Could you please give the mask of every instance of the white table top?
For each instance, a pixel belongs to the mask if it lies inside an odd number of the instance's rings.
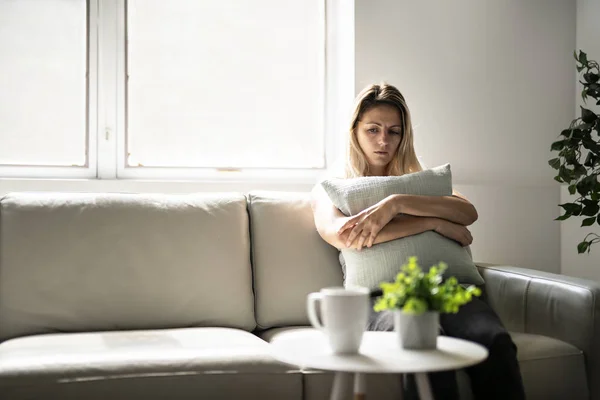
[[[483,346],[469,341],[443,336],[438,336],[437,349],[433,350],[404,350],[397,345],[396,332],[365,332],[359,353],[354,355],[336,355],[331,352],[324,333],[315,329],[299,329],[278,334],[271,342],[272,354],[277,360],[305,368],[313,368],[323,370],[343,372],[374,373],[414,373],[458,369],[476,364],[487,358],[488,352]]]

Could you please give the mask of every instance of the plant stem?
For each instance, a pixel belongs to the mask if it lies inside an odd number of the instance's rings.
[[[587,241],[587,239],[590,235],[594,235],[597,237],[591,240],[593,241],[596,240],[596,241],[600,240],[600,236],[594,233],[589,233],[584,239],[584,241]]]

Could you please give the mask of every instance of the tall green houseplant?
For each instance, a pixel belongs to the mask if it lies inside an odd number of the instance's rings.
[[[591,226],[595,223],[600,224],[600,183],[597,178],[600,173],[600,115],[586,107],[581,107],[581,116],[573,120],[568,129],[563,130],[559,135],[560,139],[551,144],[551,151],[558,151],[558,157],[549,160],[549,165],[557,171],[556,181],[568,184],[569,193],[574,196],[576,192],[580,196],[573,202],[559,205],[565,212],[555,220],[563,221],[573,216],[584,217],[581,226]],[[594,99],[596,106],[600,105],[600,75],[599,64],[595,61],[587,59],[587,55],[580,50],[578,54],[574,53],[580,78],[579,82],[584,86],[581,95],[586,106],[589,98]],[[591,232],[577,245],[578,253],[590,252],[591,246],[600,240],[600,235]]]

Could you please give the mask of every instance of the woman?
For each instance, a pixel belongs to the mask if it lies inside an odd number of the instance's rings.
[[[357,250],[380,243],[432,230],[465,246],[472,244],[472,236],[467,227],[478,219],[477,210],[466,198],[454,190],[452,196],[430,196],[392,195],[354,216],[346,217],[333,204],[319,183],[313,190],[313,209],[316,227],[322,238],[337,249],[352,248]],[[390,84],[369,85],[357,97],[349,132],[348,153],[344,174],[345,178],[368,176],[396,176],[423,170],[413,149],[413,132],[409,110],[401,93]],[[482,363],[467,369],[475,399],[480,400],[507,399],[516,400],[525,398],[519,367],[516,357],[516,348],[509,334],[494,311],[482,300],[474,298],[471,302],[461,308],[457,314],[441,314],[440,321],[443,334],[480,343],[488,349],[489,357]],[[429,374],[435,400],[458,399],[458,389],[454,370]],[[391,312],[376,313],[372,310],[368,330],[393,331],[393,317]]]

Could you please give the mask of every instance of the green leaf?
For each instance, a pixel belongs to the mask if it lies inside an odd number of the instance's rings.
[[[563,204],[559,204],[559,206],[563,208],[566,212],[572,215],[579,215],[583,207],[579,204],[573,203],[565,203]]]
[[[600,211],[600,207],[596,202],[595,204],[591,204],[584,207],[581,212],[581,215],[588,216],[594,216]]]
[[[564,182],[569,183],[571,180],[571,170],[567,169],[565,166],[561,166],[559,169],[559,176]]]
[[[586,135],[582,140],[583,147],[589,150],[593,150],[596,149],[597,145],[596,141],[595,140],[591,138],[591,134],[590,133],[586,133]]]
[[[587,65],[588,61],[587,58],[587,54],[584,52],[580,50],[579,55],[579,60],[582,64]]]
[[[578,251],[579,254],[583,253],[588,249],[589,245],[589,243],[585,241],[579,243],[577,247]]]
[[[582,196],[587,196],[590,192],[594,193],[595,186],[598,185],[597,178],[597,174],[592,174],[582,179],[582,180],[577,183],[577,192]],[[598,199],[591,198],[596,202]],[[599,188],[600,190],[600,185]]]
[[[599,78],[600,78],[598,74],[592,72],[588,72],[583,74],[583,78],[589,83],[593,84],[597,82],[598,82]]]
[[[420,298],[414,297],[410,297],[406,302],[402,310],[407,313],[418,315],[423,313],[428,310],[427,302]]]
[[[585,207],[597,205],[595,204],[598,203],[590,199],[584,199],[580,201]]]
[[[598,182],[598,178],[597,180],[598,174],[598,172],[593,172],[595,173],[592,173],[585,178],[592,186],[596,185]]]
[[[567,138],[570,137],[571,133],[572,130],[570,129],[564,129],[566,130],[562,130],[560,134],[561,135]]]
[[[583,122],[586,123],[590,123],[595,122],[598,118],[598,117],[595,113],[588,109],[584,108],[580,106],[581,110],[581,117]]]
[[[565,140],[562,140],[554,142],[551,145],[551,151],[559,151],[563,149],[565,145]]]
[[[569,138],[570,139],[569,143],[573,144],[577,144],[577,140],[572,140],[575,139],[582,139],[584,136],[583,129],[586,129],[587,125],[583,123],[578,125],[577,125],[572,129],[571,130],[571,134]]]
[[[559,169],[560,167],[560,160],[559,158],[556,158],[549,160],[548,163],[553,169]]]
[[[563,181],[559,176],[555,176],[554,179],[554,180],[558,182],[563,183]]]
[[[577,160],[577,155],[574,149],[572,148],[565,148],[564,154],[565,160],[568,164],[575,164],[575,163]],[[573,171],[568,170],[570,174]]]
[[[584,176],[588,173],[587,172],[586,168],[582,165],[578,163],[577,162],[573,172],[573,177],[574,179],[578,179],[582,176]]]
[[[576,184],[578,194],[582,196],[586,196],[589,192],[591,189],[590,185],[587,183],[586,179],[584,179],[582,180]]]
[[[596,159],[595,155],[591,152],[590,151],[587,155],[583,165],[590,167],[592,167],[593,166]]]
[[[582,223],[581,226],[582,227],[586,226],[590,226],[594,224],[596,221],[596,217],[593,217],[589,218],[585,218]]]
[[[600,225],[600,213],[597,217],[597,224]]]
[[[567,213],[567,214],[562,215],[554,219],[554,220],[558,221],[562,221],[567,219],[571,217],[573,215],[571,215]]]
[[[570,194],[573,195],[575,194],[576,190],[576,184],[573,184],[568,187],[568,189]]]

